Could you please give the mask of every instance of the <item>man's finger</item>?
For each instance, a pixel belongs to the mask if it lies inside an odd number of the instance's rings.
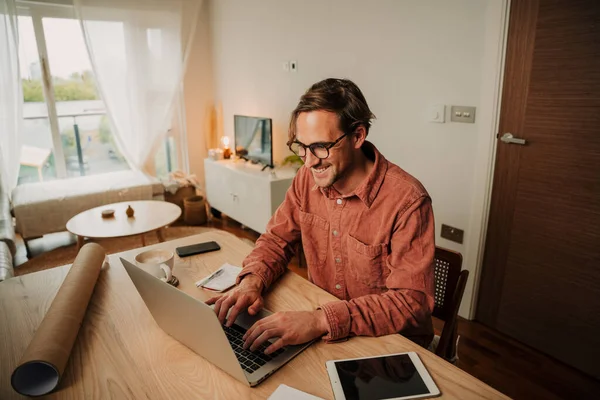
[[[245,305],[242,299],[238,299],[238,300],[235,304],[231,309],[231,311],[228,316],[226,326],[229,327],[234,323],[237,317],[243,310],[245,306]]]
[[[272,344],[265,349],[264,353],[268,355],[280,349],[285,346],[285,339],[282,337],[279,338],[279,339],[275,341],[276,342]]]
[[[255,322],[247,331],[243,336],[243,340],[244,340],[252,334],[254,330],[262,326],[264,327],[266,323],[267,324],[271,325],[270,324],[274,315],[270,315]]]
[[[246,341],[247,338],[251,336],[254,331],[260,326],[260,322],[262,321],[257,321],[249,328],[247,330],[244,335],[243,334],[242,340]],[[244,343],[243,347],[246,348],[246,343]]]
[[[215,305],[214,310],[216,315],[218,316],[220,311],[221,305],[223,301],[225,298],[225,296],[220,296],[215,303]]]
[[[243,348],[248,349],[252,344],[264,331],[273,326],[270,322],[269,317],[257,321],[249,330],[248,330],[244,336],[244,341]]]
[[[263,331],[261,335],[256,338],[253,342],[250,348],[250,351],[254,351],[257,349],[265,342],[269,339],[275,337],[281,337],[280,330],[276,328],[271,328]]]
[[[235,300],[231,297],[229,297],[223,301],[220,308],[218,315],[218,318],[221,324],[223,324],[226,318],[228,312],[230,308]]]
[[[223,296],[215,296],[205,301],[205,304],[210,305],[214,304]]]
[[[263,301],[262,297],[259,296],[256,300],[248,309],[248,313],[251,315],[255,315],[262,309],[263,305]]]

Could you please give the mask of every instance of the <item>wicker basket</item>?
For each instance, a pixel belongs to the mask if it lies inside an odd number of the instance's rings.
[[[192,186],[186,186],[184,187],[180,187],[175,194],[169,193],[171,192],[166,191],[164,195],[166,201],[173,203],[180,207],[182,211],[182,213],[178,219],[178,221],[182,221],[184,217],[184,199],[189,197],[196,196],[196,189]]]
[[[184,210],[183,217],[185,223],[189,225],[201,225],[206,223],[207,221],[206,203],[203,196],[193,196],[183,199],[184,206]]]

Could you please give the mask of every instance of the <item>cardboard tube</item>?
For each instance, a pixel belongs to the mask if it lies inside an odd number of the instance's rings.
[[[56,388],[64,371],[91,297],[102,266],[106,256],[105,251],[99,244],[89,243],[82,247],[65,279],[21,360],[11,376],[11,384],[18,393],[29,396],[41,396],[49,393]]]

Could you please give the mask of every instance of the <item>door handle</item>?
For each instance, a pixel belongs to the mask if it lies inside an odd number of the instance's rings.
[[[507,132],[502,135],[500,139],[503,142],[509,144],[514,144],[525,145],[527,140],[523,139],[514,137],[512,134]]]

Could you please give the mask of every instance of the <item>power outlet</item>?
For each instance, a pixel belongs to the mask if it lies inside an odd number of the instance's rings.
[[[290,60],[290,68],[291,72],[297,72],[298,68],[298,64],[296,60],[292,60],[291,62]]]
[[[442,223],[441,233],[441,237],[457,243],[462,244],[463,242],[464,235],[464,231],[460,229],[456,228],[443,224]]]

